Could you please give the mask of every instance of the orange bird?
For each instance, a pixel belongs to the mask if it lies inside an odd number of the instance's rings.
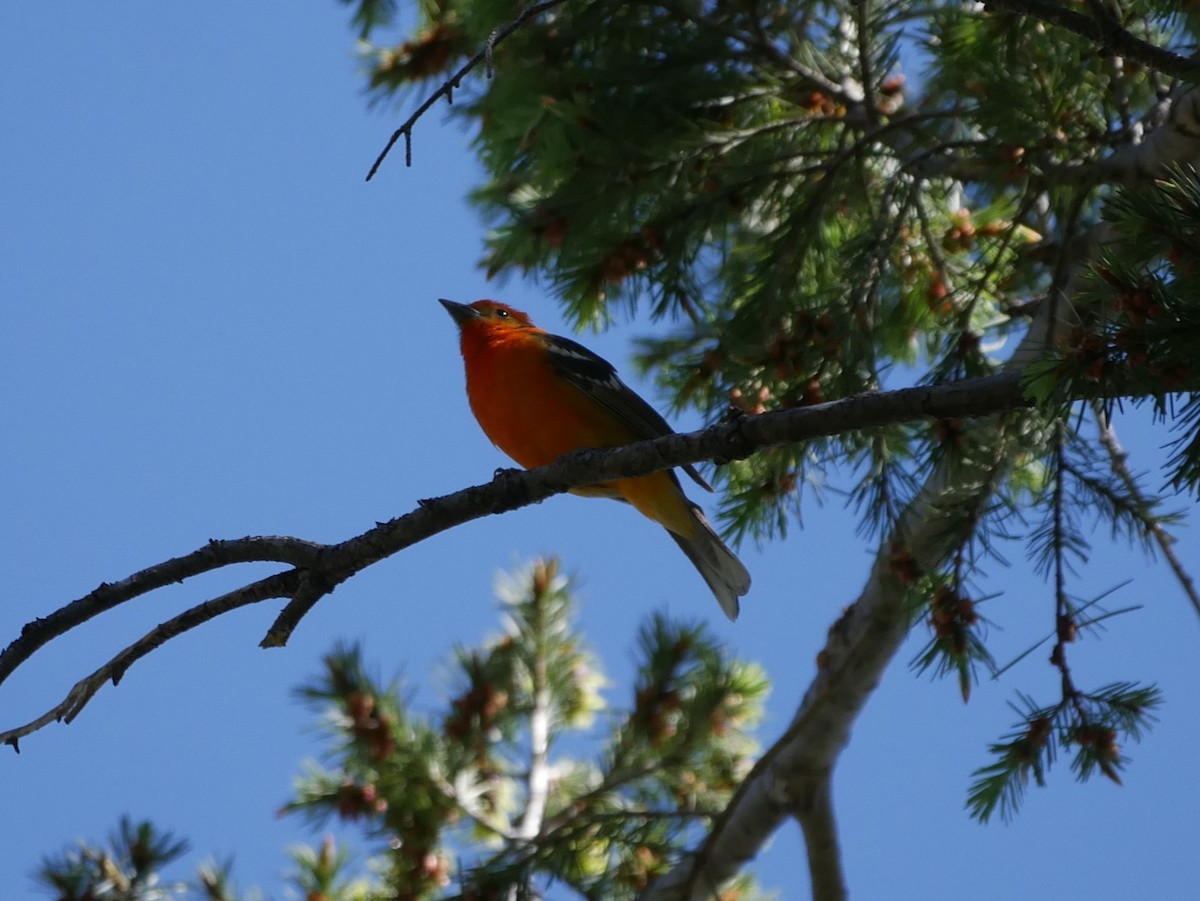
[[[493,443],[527,470],[548,464],[570,451],[586,448],[614,447],[673,434],[671,427],[652,407],[621,381],[612,365],[578,343],[534,326],[527,314],[490,299],[467,304],[440,299],[459,327],[469,403],[477,421]],[[665,528],[702,575],[731,621],[739,614],[739,597],[748,592],[751,580],[746,568],[714,531],[698,506],[687,498],[673,470],[572,489],[576,495],[622,499]],[[713,490],[692,465],[682,469],[705,490]]]

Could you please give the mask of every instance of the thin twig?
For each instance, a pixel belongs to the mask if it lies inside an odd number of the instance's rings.
[[[137,641],[125,648],[102,666],[75,684],[63,700],[45,713],[26,724],[0,733],[0,743],[7,744],[19,752],[19,740],[53,722],[71,723],[101,687],[110,679],[115,687],[133,663],[170,640],[226,612],[271,598],[288,597],[293,590],[297,577],[296,570],[277,574],[195,606],[154,628]]]
[[[493,54],[496,46],[530,20],[544,12],[561,4],[565,0],[546,0],[527,8],[506,25],[496,29],[489,35],[484,48],[473,56],[436,90],[426,98],[406,122],[393,133],[371,167],[366,177],[367,182],[372,179],[400,137],[405,137],[405,163],[407,168],[412,166],[412,129],[420,118],[443,96],[451,103],[453,91],[460,86],[462,79],[481,63],[485,63],[485,74],[490,79],[493,74]]]
[[[48,642],[96,616],[121,604],[155,590],[232,564],[255,562],[285,563],[297,567],[311,567],[324,544],[283,536],[253,536],[231,540],[213,540],[193,552],[144,569],[118,582],[102,584],[93,591],[49,615],[26,624],[18,637],[0,655],[0,683],[34,653]]]
[[[1144,495],[1127,463],[1128,455],[1120,444],[1116,434],[1101,404],[1097,401],[1092,401],[1092,408],[1098,424],[1100,440],[1109,456],[1111,468],[1132,496],[1143,506],[1147,506]],[[1196,611],[1200,616],[1200,596],[1193,578],[1186,570],[1174,549],[1174,539],[1159,522],[1146,518],[1146,525],[1184,592]]]
[[[1081,720],[1086,722],[1087,716],[1082,704],[1081,694],[1075,686],[1066,657],[1066,644],[1074,641],[1077,630],[1076,616],[1066,592],[1066,562],[1065,558],[1067,547],[1065,516],[1065,439],[1063,425],[1059,424],[1055,441],[1054,460],[1054,487],[1052,495],[1053,535],[1053,568],[1055,608],[1055,633],[1056,641],[1051,651],[1050,662],[1059,671],[1062,699],[1059,706],[1063,708],[1069,703],[1074,706]]]

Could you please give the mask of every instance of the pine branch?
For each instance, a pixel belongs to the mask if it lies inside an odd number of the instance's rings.
[[[1122,447],[1108,417],[1100,403],[1093,401],[1092,408],[1098,424],[1101,442],[1109,456],[1113,471],[1125,486],[1130,495],[1140,501],[1145,508],[1149,506],[1133,472],[1129,469],[1126,451]],[[1198,614],[1200,614],[1200,596],[1193,578],[1174,551],[1174,539],[1157,520],[1147,519],[1145,525],[1154,539],[1186,596]]]
[[[1109,14],[1100,19],[1066,8],[1048,0],[984,0],[987,9],[1002,10],[1030,16],[1063,28],[1091,40],[1115,54],[1138,61],[1148,67],[1185,80],[1194,80],[1200,71],[1200,62],[1157,46],[1137,37],[1125,29]]]
[[[965,536],[946,535],[940,512],[973,496],[990,494],[1005,468],[1008,455],[1020,444],[1020,429],[1011,424],[983,423],[972,440],[992,448],[991,465],[980,468],[959,467],[952,473],[943,465],[905,512],[893,535],[884,540],[864,590],[830,631],[828,641],[818,656],[820,668],[788,730],[767,752],[741,786],[693,864],[683,865],[660,881],[651,897],[705,899],[704,885],[720,884],[753,856],[799,800],[810,795],[843,749],[854,721],[907,634],[906,598],[908,585],[893,571],[890,549],[899,536],[922,567],[932,571]],[[812,861],[813,869],[826,863]]]
[[[1098,163],[1101,180],[1129,182],[1142,178],[1163,177],[1171,168],[1191,166],[1200,153],[1200,87],[1184,87],[1176,90],[1171,98],[1166,121],[1151,131],[1142,142],[1125,142],[1112,154]],[[1062,173],[1050,173],[1056,177]]]
[[[1062,162],[1035,148],[1028,148],[1021,165],[1039,177],[1039,183],[1091,187],[1106,184],[1129,184],[1165,175],[1172,167],[1185,166],[1200,155],[1200,88],[1186,87],[1169,99],[1169,110],[1165,122],[1147,121],[1142,124],[1151,129],[1144,140],[1124,142],[1108,156]],[[903,161],[905,170],[926,179],[953,178],[966,183],[993,182],[1001,176],[992,145],[973,141],[962,145],[920,145],[920,154]],[[926,119],[936,119],[945,115],[945,111],[911,114],[902,110],[889,120],[890,129],[885,136],[893,151],[902,156],[913,142],[912,131]],[[955,153],[956,148],[973,151],[976,155]]]
[[[553,699],[547,677],[547,630],[544,591],[534,595],[533,614],[536,618],[530,636],[534,644],[530,669],[532,708],[529,713],[529,728],[530,758],[527,779],[526,807],[517,831],[521,839],[532,840],[540,833],[549,797],[550,781],[550,769],[549,754]]]
[[[876,80],[873,55],[878,32],[872,19],[872,5],[866,0],[855,0],[852,13],[843,20],[847,25],[852,21],[853,36],[858,63],[858,77],[863,95],[863,109],[870,122],[874,123],[879,118],[879,105],[875,90]]]
[[[701,901],[752,858],[802,799],[812,796],[844,747],[857,717],[908,632],[906,598],[913,575],[894,565],[899,548],[918,571],[936,572],[971,535],[974,521],[969,517],[947,522],[946,511],[983,503],[994,491],[1016,451],[1025,445],[1020,415],[978,422],[966,438],[973,447],[988,449],[986,453],[962,455],[957,461],[943,460],[904,511],[891,534],[883,539],[864,590],[830,631],[827,642],[818,655],[819,671],[807,690],[791,725],[763,756],[742,784],[700,848],[654,885],[646,897]],[[1039,359],[1073,317],[1080,271],[1090,263],[1104,230],[1098,229],[1088,238],[1061,242],[1047,301],[1040,305],[1026,335],[1007,362],[1004,371],[1010,375]],[[1093,751],[1075,766],[1081,773],[1090,761],[1103,759]],[[814,871],[828,862],[812,859],[810,866]],[[1111,777],[1113,761],[1103,758]]]
[[[905,512],[893,535],[884,540],[863,592],[831,629],[826,645],[818,655],[819,669],[787,731],[767,752],[744,781],[698,853],[655,884],[651,898],[707,899],[708,887],[722,883],[751,859],[797,804],[817,791],[848,739],[854,721],[907,634],[906,585],[892,570],[890,548],[900,535],[914,557],[928,570],[947,557],[956,536],[947,536],[939,512],[971,495],[988,494],[993,490],[1008,456],[1020,441],[1019,428],[987,422],[973,439],[993,448],[992,467],[960,469],[952,474],[942,466]],[[813,871],[830,866],[826,861],[810,861]]]
[[[810,878],[813,901],[843,901],[847,896],[846,881],[842,870],[840,849],[831,793],[831,770],[811,781],[807,797],[793,807],[793,814],[801,825],[805,841],[807,856],[810,863]]]
[[[907,599],[910,585],[921,571],[936,572],[972,534],[973,519],[947,521],[947,513],[966,504],[977,505],[993,492],[1023,440],[1021,416],[982,420],[966,437],[972,446],[987,449],[986,453],[963,455],[959,461],[942,460],[901,515],[891,533],[883,538],[863,591],[830,630],[826,644],[818,655],[818,673],[808,687],[790,727],[767,751],[742,783],[700,848],[652,886],[647,898],[702,901],[753,857],[799,803],[812,797],[833,767],[858,716],[908,632]],[[1002,378],[1043,355],[1061,317],[1066,314],[1079,267],[1088,263],[1088,255],[1062,250],[1050,294],[1060,301],[1041,305],[1023,341],[1014,349]],[[809,860],[814,875],[828,862]],[[895,566],[899,549],[909,565],[902,568]],[[834,886],[829,897],[838,898]]]

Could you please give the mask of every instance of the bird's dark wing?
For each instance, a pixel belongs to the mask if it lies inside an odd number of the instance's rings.
[[[674,434],[674,430],[656,410],[620,380],[615,369],[610,363],[580,344],[564,337],[546,334],[546,341],[553,367],[558,374],[588,396],[603,406],[629,427],[639,439],[651,439]],[[681,467],[695,482],[710,492],[714,490],[694,467],[689,464]]]

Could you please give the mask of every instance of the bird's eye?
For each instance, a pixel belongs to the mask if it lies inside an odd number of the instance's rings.
[[[494,312],[494,314],[497,318],[506,319],[509,317],[509,313],[506,310],[497,308]]]

